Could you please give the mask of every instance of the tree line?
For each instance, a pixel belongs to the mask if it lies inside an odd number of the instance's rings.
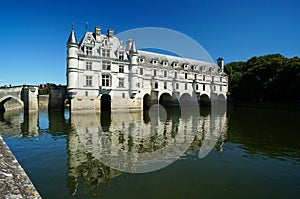
[[[283,102],[296,103],[300,102],[300,57],[287,58],[279,54],[264,55],[266,56],[253,57],[245,62],[242,61],[238,62],[233,62],[226,64],[224,70],[229,76],[229,87],[228,98],[237,102]]]

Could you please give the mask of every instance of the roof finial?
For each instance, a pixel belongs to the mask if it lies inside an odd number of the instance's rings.
[[[88,32],[88,22],[86,22],[86,32]]]

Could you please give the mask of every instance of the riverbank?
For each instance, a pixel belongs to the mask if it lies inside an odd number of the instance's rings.
[[[28,199],[38,199],[42,197],[39,194],[24,170],[18,162],[13,154],[10,150],[1,136],[0,137],[0,198],[19,199],[25,198]]]

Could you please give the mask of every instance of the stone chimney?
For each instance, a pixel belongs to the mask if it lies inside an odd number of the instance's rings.
[[[100,42],[101,28],[98,26],[95,27],[95,33],[94,31],[96,42]]]
[[[224,59],[220,57],[217,59],[217,63],[220,68],[221,68],[222,72],[224,71]]]
[[[112,29],[108,29],[108,37],[113,37],[113,30]]]

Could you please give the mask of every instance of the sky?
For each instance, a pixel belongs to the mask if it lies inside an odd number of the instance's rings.
[[[73,0],[60,1],[56,0],[34,1],[1,1],[0,14],[0,36],[1,40],[0,59],[0,86],[29,84],[34,85],[44,83],[66,84],[66,43],[71,30],[72,23],[74,23],[76,36],[79,41],[84,34],[87,21],[89,25],[89,31],[93,31],[95,26],[100,26],[104,33],[109,28],[119,32],[142,27],[160,27],[175,30],[187,35],[197,41],[215,61],[219,57],[223,57],[226,63],[237,61],[245,61],[254,56],[259,56],[268,54],[279,53],[287,57],[300,56],[300,1],[296,0],[198,0],[171,1],[157,0],[146,1],[140,0],[121,1],[113,0],[83,1]]]

